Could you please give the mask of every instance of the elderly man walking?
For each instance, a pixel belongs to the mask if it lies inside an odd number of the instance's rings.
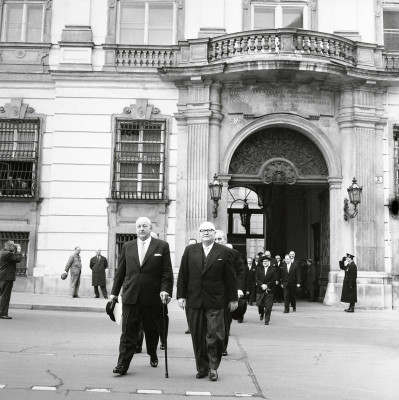
[[[4,246],[3,250],[0,250],[0,319],[12,319],[12,317],[8,315],[9,306],[13,284],[16,278],[16,265],[22,260],[21,247],[17,245],[12,241],[7,241]]]
[[[217,370],[221,361],[225,335],[224,311],[227,304],[232,312],[238,307],[237,295],[237,283],[234,265],[233,252],[225,246],[215,243],[215,226],[210,222],[203,222],[199,228],[201,243],[190,245],[186,247],[182,258],[178,277],[177,290],[178,305],[183,309],[187,308],[187,318],[192,338],[197,370],[196,378],[200,379],[209,375],[210,381],[215,381],[219,378]]]

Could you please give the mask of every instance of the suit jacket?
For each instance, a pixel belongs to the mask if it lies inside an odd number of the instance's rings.
[[[230,301],[237,301],[237,282],[233,254],[232,250],[225,246],[214,243],[212,248],[208,255],[207,259],[206,268],[203,268],[205,256],[202,243],[198,243],[187,246],[182,257],[177,284],[177,299],[181,298],[185,298],[187,308],[199,308],[202,306],[206,309],[218,309],[225,308]]]
[[[0,250],[0,281],[16,281],[16,264],[22,260],[22,253],[13,253],[9,251],[4,250]]]
[[[357,281],[356,283],[357,275],[357,268],[356,264],[352,261],[351,263],[346,266],[340,262],[340,268],[345,270],[345,274],[343,284],[341,298],[341,302],[353,303],[357,303]]]
[[[276,261],[274,265],[273,266],[275,267],[277,276],[277,281],[281,282],[281,274],[283,262],[281,260],[279,265],[277,261]]]
[[[281,273],[281,282],[283,285],[283,287],[289,286],[291,287],[296,286],[296,285],[301,283],[301,269],[297,260],[293,260],[295,261],[291,264],[289,273],[288,274],[287,264],[284,262],[282,266]]]
[[[233,255],[235,270],[237,282],[237,288],[243,291],[244,295],[246,290],[245,273],[245,266],[240,254],[236,249],[230,249],[233,253]]]
[[[260,293],[264,292],[261,287],[262,284],[266,284],[268,289],[271,291],[266,293],[274,293],[276,285],[277,275],[275,268],[269,265],[266,275],[265,274],[264,266],[262,265],[263,266],[259,266],[256,270],[257,292]]]
[[[105,286],[106,284],[106,279],[105,270],[108,266],[108,264],[107,260],[104,256],[100,256],[99,260],[97,255],[90,259],[90,268],[92,271],[92,286]]]
[[[123,285],[122,300],[124,304],[134,304],[139,300],[141,304],[148,305],[155,305],[160,304],[160,292],[165,290],[171,297],[173,289],[173,272],[171,263],[170,252],[168,243],[162,240],[151,238],[142,266],[140,268],[137,239],[126,243],[123,245],[117,268],[115,275],[111,295],[118,296]]]

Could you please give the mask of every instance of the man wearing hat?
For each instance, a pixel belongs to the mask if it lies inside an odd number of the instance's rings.
[[[275,287],[277,279],[277,275],[276,270],[271,264],[271,260],[269,256],[263,256],[260,260],[260,265],[257,269],[256,273],[257,287],[257,295],[256,300],[261,322],[264,318],[265,325],[269,325],[270,321],[271,313],[273,305],[273,296],[275,291]]]
[[[357,267],[353,260],[355,256],[349,253],[339,262],[340,268],[344,270],[345,274],[344,278],[341,298],[341,302],[349,303],[349,307],[343,311],[353,313],[355,304],[357,301],[357,285],[356,281],[357,277]]]

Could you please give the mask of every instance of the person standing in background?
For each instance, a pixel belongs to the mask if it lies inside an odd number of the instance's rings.
[[[94,288],[95,298],[99,298],[99,293],[98,286],[100,286],[102,293],[104,298],[108,298],[107,294],[105,269],[107,269],[108,265],[107,259],[101,255],[101,250],[97,250],[95,257],[91,258],[89,267],[92,271],[92,285]]]
[[[82,267],[80,255],[81,250],[80,247],[75,247],[75,252],[70,256],[66,265],[65,270],[67,273],[70,272],[70,287],[69,292],[72,298],[77,298],[79,297],[78,293],[79,291],[81,271]]]

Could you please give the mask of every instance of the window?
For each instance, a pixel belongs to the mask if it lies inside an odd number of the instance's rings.
[[[0,232],[0,248],[3,249],[6,242],[10,240],[14,241],[16,244],[20,244],[22,253],[24,257],[20,263],[16,264],[16,276],[26,276],[27,264],[27,255],[29,240],[29,232]]]
[[[44,13],[44,1],[6,1],[3,8],[2,35],[2,42],[32,42],[37,43],[43,41]]]
[[[34,197],[35,193],[38,158],[39,124],[39,119],[35,120],[0,120],[0,197]]]
[[[283,5],[277,4],[273,5],[255,4],[252,5],[252,29],[266,29],[289,28],[303,28],[308,25],[304,5],[295,5],[291,3],[290,5]]]
[[[175,30],[174,17],[175,11],[173,2],[162,2],[121,0],[119,8],[119,38],[118,42],[124,44],[149,45],[169,45],[174,44]]]
[[[118,261],[122,250],[122,246],[126,243],[135,239],[137,239],[137,234],[116,234],[115,253],[115,269],[117,269],[118,265]]]
[[[117,120],[116,125],[116,137],[114,156],[114,167],[112,191],[112,198],[126,199],[162,200],[164,187],[164,165],[165,143],[165,130],[166,122],[155,120]]]
[[[399,10],[384,10],[383,13],[384,40],[385,50],[388,51],[399,51]]]

